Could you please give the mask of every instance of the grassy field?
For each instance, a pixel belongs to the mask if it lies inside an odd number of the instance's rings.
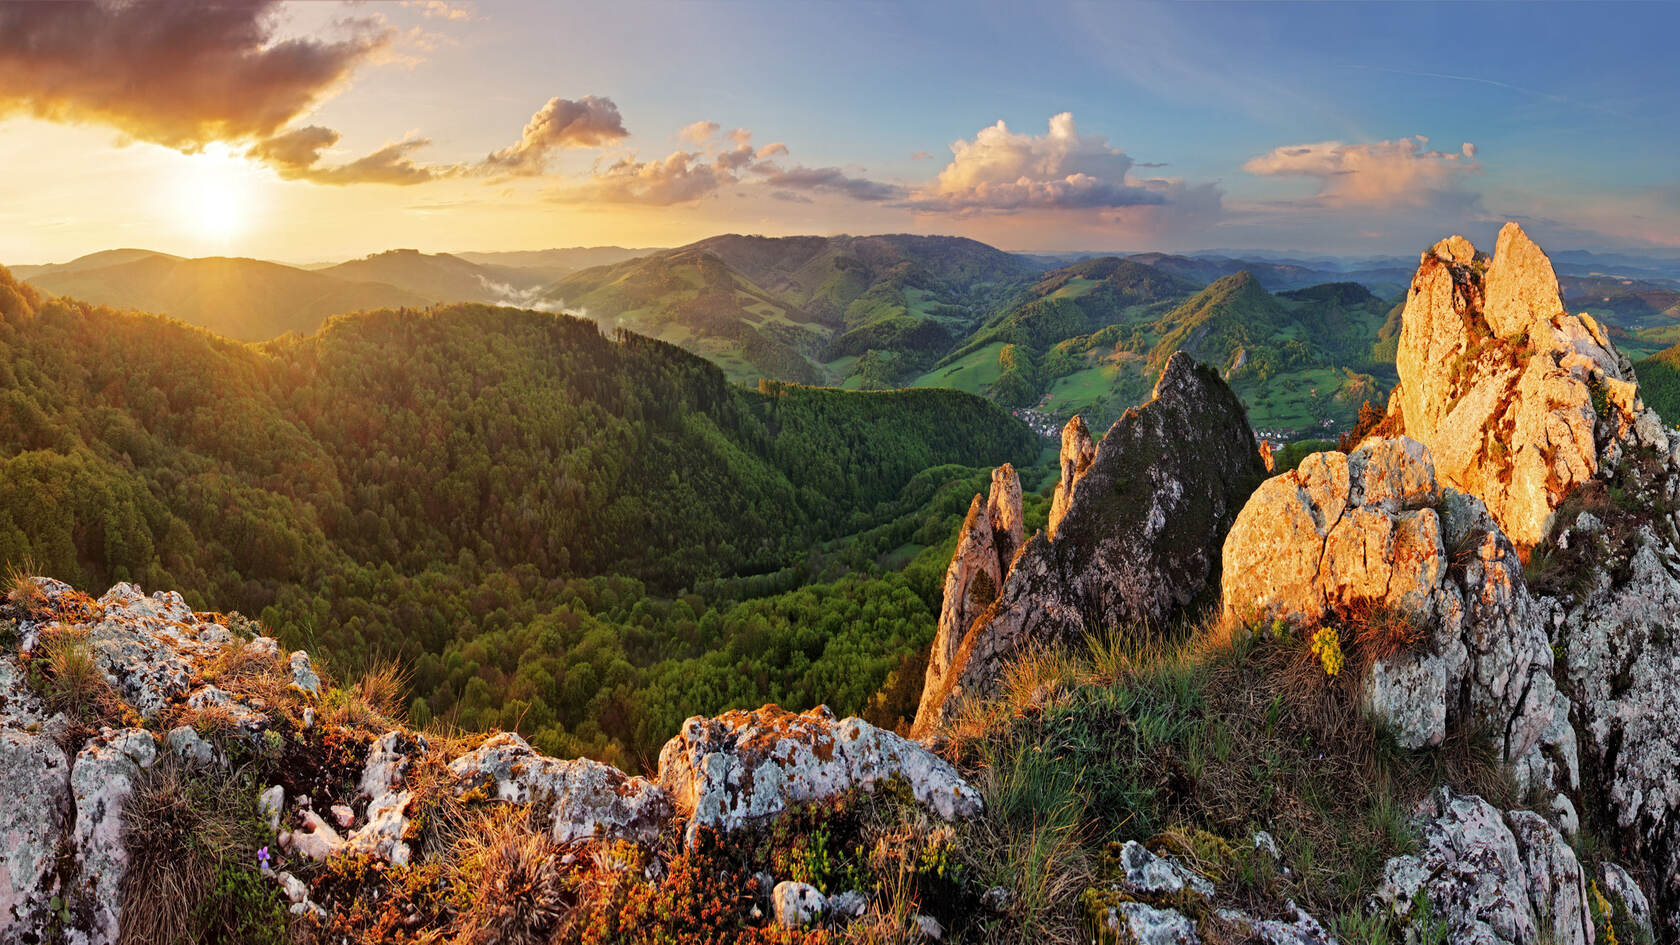
[[[978,394],[998,379],[1002,372],[999,356],[1004,346],[1003,342],[994,342],[979,349],[950,364],[935,369],[919,377],[911,383],[911,387],[946,387]]]

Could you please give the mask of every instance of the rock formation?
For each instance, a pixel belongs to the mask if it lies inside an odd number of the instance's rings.
[[[37,578],[30,585],[29,617],[5,620],[27,661],[35,651],[70,640],[84,649],[114,697],[106,713],[171,729],[162,737],[141,726],[84,731],[87,723],[48,709],[9,647],[0,651],[0,765],[6,798],[0,815],[0,942],[63,941],[86,945],[111,945],[122,928],[123,881],[130,862],[123,817],[143,773],[172,753],[186,766],[227,766],[227,754],[182,719],[220,730],[244,751],[259,755],[315,729],[319,744],[336,746],[301,771],[282,765],[288,784],[267,785],[251,802],[277,833],[277,852],[317,862],[352,853],[400,867],[413,863],[429,807],[442,795],[462,804],[503,802],[526,810],[558,846],[599,838],[654,848],[705,826],[726,831],[747,827],[794,807],[893,780],[935,817],[964,818],[981,811],[980,794],[928,748],[854,718],[837,719],[824,708],[797,715],[774,706],[688,721],[662,752],[658,778],[634,777],[589,759],[561,760],[537,753],[517,734],[499,733],[444,753],[424,736],[396,728],[376,735],[324,719],[320,678],[303,651],[283,655],[273,639],[252,633],[255,624],[233,615],[196,613],[174,592],[149,595],[122,583],[95,601],[56,581]],[[327,915],[304,878],[282,871],[269,873],[295,914]],[[1013,501],[1014,517],[998,516],[997,535],[1019,534],[1019,491],[1009,470],[993,493]],[[347,770],[333,761],[347,755],[357,760]]]
[[[996,599],[1004,579],[1023,544],[1024,528],[1020,482],[1012,466],[1006,463],[993,471],[990,490],[983,504],[981,495],[975,494],[959,534],[956,550],[947,568],[937,632],[929,654],[921,711],[927,711],[926,700],[940,689],[964,634],[978,615]]]
[[[1573,488],[1591,479],[1601,466],[1599,441],[1616,441],[1668,451],[1668,442],[1659,419],[1639,401],[1631,365],[1592,316],[1565,313],[1551,262],[1515,223],[1502,228],[1492,261],[1461,237],[1445,239],[1423,255],[1403,312],[1397,360],[1400,382],[1390,400],[1389,414],[1402,431],[1432,448],[1442,482],[1481,498],[1513,542],[1526,549],[1545,539],[1553,512]]]
[[[1076,640],[1084,633],[1163,628],[1193,603],[1206,598],[1218,575],[1220,547],[1228,527],[1265,471],[1242,405],[1217,374],[1180,351],[1167,362],[1150,401],[1127,411],[1109,430],[1091,457],[1082,423],[1072,421],[1063,435],[1062,479],[1056,495],[1065,497],[1065,513],[1056,521],[1055,535],[1038,534],[1028,541],[1005,573],[999,595],[966,627],[942,624],[916,724],[918,732],[935,728],[963,699],[988,697],[995,692],[1002,663],[1028,646]],[[952,654],[937,676],[931,668],[946,651]]]
[[[1370,439],[1351,454],[1329,452],[1310,455],[1294,470],[1265,481],[1242,510],[1224,543],[1223,608],[1231,619],[1285,619],[1302,626],[1336,622],[1359,605],[1385,607],[1414,622],[1427,636],[1398,655],[1374,661],[1363,684],[1368,706],[1391,726],[1401,746],[1413,749],[1442,743],[1450,724],[1491,725],[1520,786],[1567,792],[1577,786],[1575,733],[1569,726],[1569,703],[1553,682],[1553,655],[1516,552],[1478,499],[1438,486],[1430,452],[1414,439]]]
[[[1399,380],[1384,426],[1425,443],[1444,483],[1482,500],[1537,573],[1535,612],[1560,657],[1558,683],[1574,702],[1573,720],[1602,815],[1662,882],[1656,892],[1658,923],[1668,936],[1680,935],[1680,708],[1680,538],[1673,515],[1680,495],[1680,443],[1642,403],[1630,364],[1593,318],[1564,312],[1550,262],[1515,224],[1505,225],[1491,261],[1459,236],[1443,241],[1423,255],[1404,310],[1398,360]]]
[[[1423,839],[1419,853],[1397,857],[1386,863],[1384,881],[1374,897],[1385,911],[1410,925],[1420,918],[1414,911],[1426,899],[1431,910],[1430,920],[1443,926],[1447,941],[1511,945],[1544,942],[1560,945],[1592,945],[1594,936],[1584,872],[1574,852],[1557,830],[1529,810],[1503,813],[1480,797],[1456,794],[1443,787],[1425,801],[1416,815]]]
[[[1062,432],[1059,464],[1060,477],[1054,489],[1046,532],[1052,540],[1056,537],[1059,525],[1067,513],[1075,490],[1095,459],[1096,447],[1090,436],[1089,431],[1082,417],[1075,414],[1064,427]]]

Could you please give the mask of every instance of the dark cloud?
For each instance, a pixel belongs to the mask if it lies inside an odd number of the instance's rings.
[[[430,143],[428,139],[410,139],[392,144],[359,159],[342,165],[324,166],[320,164],[321,152],[337,143],[339,132],[320,126],[307,126],[264,140],[250,149],[249,156],[267,163],[284,179],[335,185],[370,183],[408,185],[421,183],[457,172],[458,168],[421,165],[413,162],[408,155]]]
[[[480,167],[484,172],[518,176],[539,176],[544,172],[550,153],[559,149],[597,147],[621,140],[628,135],[616,104],[608,98],[586,96],[577,100],[552,98],[534,114],[525,127],[518,143],[489,154]]]
[[[878,202],[899,199],[905,195],[904,189],[896,185],[847,175],[839,167],[811,168],[800,166],[784,169],[761,164],[764,182],[773,187],[790,190],[833,193],[862,202]]]
[[[390,31],[366,20],[345,23],[342,39],[275,39],[277,3],[266,0],[204,4],[153,0],[66,2],[0,2],[0,115],[21,113],[56,122],[108,124],[135,138],[191,152],[213,141],[258,139],[272,136],[343,82],[358,65],[390,42]]]

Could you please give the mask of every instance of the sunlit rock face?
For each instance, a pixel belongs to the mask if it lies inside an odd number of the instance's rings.
[[[1180,352],[1169,359],[1149,401],[1124,413],[1092,451],[1082,423],[1070,423],[1063,436],[1062,479],[1056,495],[1066,507],[1058,518],[1053,508],[1054,535],[1038,534],[1029,539],[1005,572],[999,593],[966,627],[942,627],[935,658],[960,629],[960,640],[937,678],[930,672],[915,727],[927,732],[949,717],[964,700],[986,700],[996,694],[1004,664],[1031,645],[1076,641],[1087,632],[1160,632],[1197,602],[1212,602],[1224,534],[1265,471],[1242,405],[1217,373]]]
[[[1518,785],[1556,794],[1576,787],[1576,736],[1569,723],[1570,702],[1553,683],[1553,654],[1516,551],[1478,499],[1439,486],[1429,451],[1414,439],[1371,439],[1350,454],[1327,452],[1309,455],[1298,468],[1266,481],[1246,504],[1224,543],[1223,606],[1229,620],[1268,622],[1280,619],[1303,627],[1329,621],[1355,607],[1376,605],[1415,620],[1423,638],[1411,649],[1373,663],[1362,683],[1367,708],[1389,725],[1402,746],[1411,749],[1440,744],[1453,724],[1494,731]]]
[[[1574,704],[1574,725],[1602,813],[1662,884],[1654,891],[1656,922],[1664,936],[1680,935],[1680,717],[1680,540],[1674,512],[1680,505],[1680,438],[1671,438],[1655,413],[1643,405],[1631,365],[1592,317],[1565,312],[1550,261],[1516,224],[1506,224],[1490,259],[1458,236],[1441,242],[1423,255],[1404,310],[1398,357],[1399,384],[1391,400],[1384,433],[1404,433],[1430,448],[1441,483],[1480,499],[1535,572],[1533,620],[1546,630],[1559,659],[1555,679]]]
[[[1604,329],[1591,316],[1566,313],[1551,262],[1515,223],[1504,226],[1491,260],[1459,236],[1444,240],[1424,254],[1407,296],[1397,357],[1400,381],[1391,398],[1389,412],[1401,431],[1430,447],[1442,483],[1480,497],[1514,543],[1526,549],[1545,539],[1552,513],[1572,490],[1593,477],[1604,460],[1635,444],[1667,452],[1669,444],[1659,419],[1639,401],[1631,363],[1615,349]],[[1625,444],[1601,456],[1600,444]]]

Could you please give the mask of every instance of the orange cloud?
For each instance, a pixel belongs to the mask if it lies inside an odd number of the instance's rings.
[[[623,139],[628,135],[616,104],[610,99],[590,95],[577,100],[552,98],[534,114],[525,127],[519,142],[489,154],[480,167],[486,172],[522,176],[538,176],[544,172],[551,152],[562,149],[597,147]]]
[[[429,139],[409,139],[389,145],[346,165],[320,166],[321,152],[337,143],[339,132],[320,126],[308,126],[296,130],[272,137],[254,146],[247,152],[248,156],[268,164],[284,179],[335,185],[370,183],[409,185],[421,183],[458,172],[456,167],[439,168],[414,163],[408,155],[429,144]]]
[[[1319,188],[1315,201],[1329,205],[1368,206],[1423,205],[1434,201],[1466,175],[1479,171],[1474,144],[1466,142],[1457,152],[1429,151],[1427,137],[1418,136],[1367,144],[1346,144],[1336,141],[1280,147],[1245,162],[1242,170],[1260,176],[1301,176],[1317,180]]]
[[[150,0],[105,2],[0,3],[0,115],[21,113],[54,122],[106,124],[134,137],[191,153],[213,141],[265,138],[277,132],[348,78],[354,69],[390,42],[391,31],[368,20],[346,22],[343,39],[274,39],[278,4],[269,0],[229,4],[188,4]]]

